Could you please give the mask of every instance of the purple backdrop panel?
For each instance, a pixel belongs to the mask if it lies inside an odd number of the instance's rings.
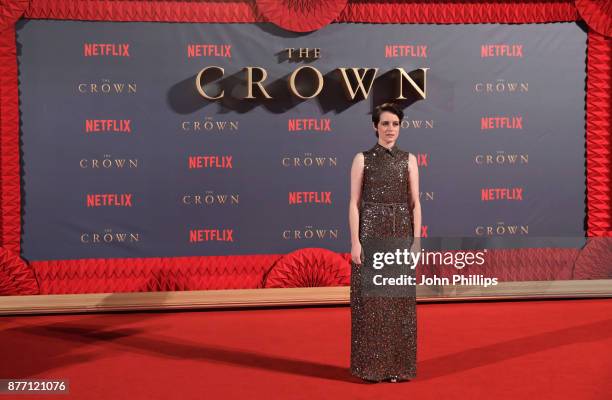
[[[429,237],[584,237],[585,201],[585,131],[584,114],[586,34],[577,24],[517,25],[398,25],[334,24],[308,35],[282,32],[268,24],[180,24],[81,22],[29,20],[18,27],[23,164],[23,257],[31,261],[99,257],[139,257],[284,253],[302,247],[322,247],[341,252],[349,251],[347,212],[349,196],[349,169],[354,155],[373,146],[376,140],[370,120],[372,105],[398,97],[396,68],[403,68],[426,93],[426,99],[406,96],[399,146],[418,156],[424,224],[423,234]],[[346,99],[340,68],[379,68],[368,98]],[[293,71],[307,65],[320,72],[324,83],[319,95],[306,100],[292,94],[287,83]],[[254,99],[246,99],[247,66],[264,68],[268,74],[262,85],[272,99],[264,99],[256,86]],[[306,96],[316,92],[314,69],[304,69],[296,81],[296,89]],[[196,90],[196,77],[202,69],[213,66],[225,69],[208,70],[200,81],[209,97],[224,94],[221,100],[207,100]],[[288,58],[286,49],[308,48],[307,59]]]

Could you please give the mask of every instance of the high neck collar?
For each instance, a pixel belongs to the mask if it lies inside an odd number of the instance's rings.
[[[395,156],[397,153],[398,149],[397,144],[394,144],[391,148],[387,148],[383,146],[379,143],[377,142],[373,149],[374,150],[378,152],[385,152],[393,156]]]

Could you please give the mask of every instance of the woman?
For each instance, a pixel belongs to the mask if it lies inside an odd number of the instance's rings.
[[[419,198],[419,183],[417,162],[414,155],[399,149],[396,145],[403,113],[397,106],[390,102],[377,106],[372,115],[372,120],[378,141],[372,149],[356,155],[351,168],[351,195],[349,207],[349,219],[351,238],[352,273],[351,278],[351,314],[352,320],[351,343],[351,373],[365,380],[379,382],[385,380],[393,382],[412,379],[416,376],[416,300],[414,286],[411,293],[403,296],[368,296],[364,286],[364,275],[373,266],[361,263],[365,261],[361,245],[369,241],[401,238],[409,239],[409,246],[415,237],[420,237],[421,225],[421,210]]]

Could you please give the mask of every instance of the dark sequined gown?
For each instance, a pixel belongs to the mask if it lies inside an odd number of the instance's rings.
[[[416,376],[416,300],[414,295],[397,297],[365,296],[363,292],[362,275],[363,268],[372,267],[364,264],[360,266],[352,265],[351,286],[351,374],[369,381],[381,381],[393,378],[402,380],[411,379]],[[395,147],[389,150],[378,144],[364,153],[364,166],[360,214],[359,238],[362,244],[370,238],[413,238],[412,217],[409,206],[410,196],[408,168],[409,154]]]

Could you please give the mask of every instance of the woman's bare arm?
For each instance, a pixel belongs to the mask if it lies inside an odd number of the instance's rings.
[[[359,153],[354,157],[351,169],[350,186],[349,219],[351,243],[351,256],[353,263],[360,265],[361,263],[361,244],[359,240],[359,224],[360,220],[359,211],[359,205],[361,198],[364,163],[364,157],[362,153]]]
[[[410,154],[409,159],[409,181],[411,197],[410,202],[413,221],[413,234],[415,238],[421,238],[421,226],[422,220],[420,200],[419,181],[419,177],[418,166],[416,158],[413,154]]]

